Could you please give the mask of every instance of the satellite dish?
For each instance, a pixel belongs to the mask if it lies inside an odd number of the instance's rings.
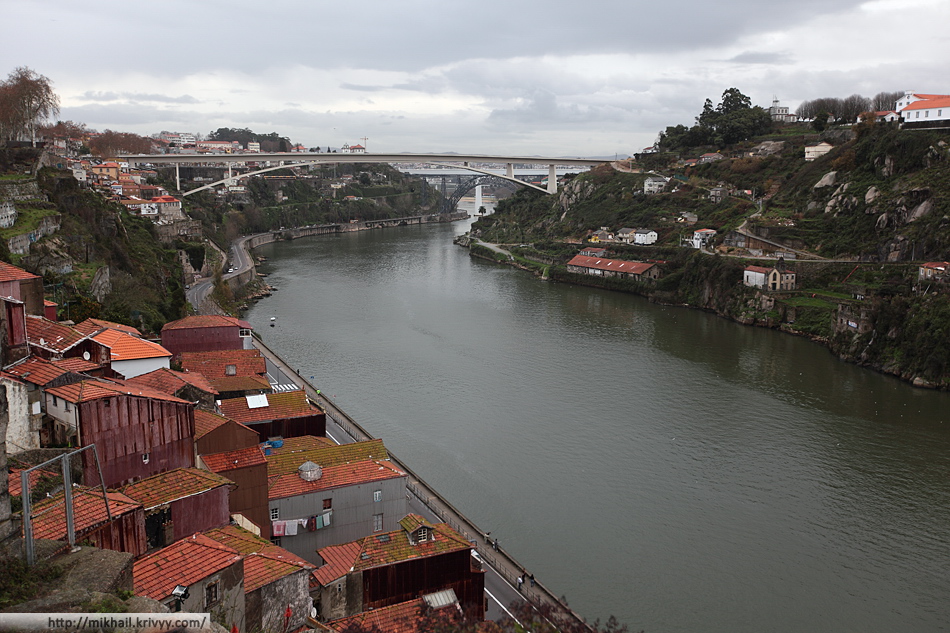
[[[85,351],[84,353],[83,351],[83,359],[87,361],[89,361],[91,357],[90,353],[89,351]]]

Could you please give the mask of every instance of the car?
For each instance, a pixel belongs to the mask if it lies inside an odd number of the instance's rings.
[[[229,268],[228,271],[228,273],[230,273],[234,272],[234,268]]]

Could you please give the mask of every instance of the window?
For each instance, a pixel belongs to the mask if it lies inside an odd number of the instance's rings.
[[[376,532],[382,531],[383,527],[383,514],[374,514],[373,517],[373,531]]]
[[[273,521],[279,520],[279,508],[275,507],[270,509],[270,519]]]
[[[240,337],[250,337],[251,335],[251,329],[241,328],[239,334]]]
[[[380,502],[382,499],[382,491],[380,490],[375,490],[373,494],[373,498],[374,502]]]
[[[205,608],[207,609],[219,601],[219,581],[215,581],[208,584],[205,589]]]
[[[54,406],[58,406],[58,401],[57,396],[53,395],[52,397],[52,401]]]
[[[103,401],[103,406],[106,408],[110,408],[112,403],[112,402],[111,398],[108,398]]]
[[[228,364],[225,368],[225,374],[228,376],[235,376],[236,374],[236,365],[232,364]]]
[[[279,537],[272,537],[270,540],[271,543],[279,547],[281,546],[281,538]]]
[[[427,527],[420,527],[418,531],[418,542],[424,542],[429,540],[429,531]]]
[[[323,500],[323,510],[327,510],[332,508],[332,498],[328,498]]]
[[[150,454],[147,452],[142,454],[142,463],[144,464],[148,464],[150,460]]]
[[[70,404],[68,401],[64,401],[64,403],[65,411],[68,412],[72,409],[70,409]]]

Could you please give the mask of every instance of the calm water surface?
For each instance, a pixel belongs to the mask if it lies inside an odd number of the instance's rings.
[[[589,620],[615,615],[635,631],[941,631],[950,624],[950,395],[913,389],[893,379],[837,361],[824,348],[795,337],[735,324],[698,311],[653,305],[639,297],[542,282],[523,272],[474,260],[451,239],[468,228],[467,222],[298,240],[259,248],[278,293],[249,310],[248,319],[270,344],[481,527],[489,531],[533,573]]]

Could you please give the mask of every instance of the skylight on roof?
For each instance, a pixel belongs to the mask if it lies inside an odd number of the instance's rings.
[[[269,406],[266,394],[258,394],[256,395],[249,395],[245,396],[247,403],[249,409],[263,408]]]

